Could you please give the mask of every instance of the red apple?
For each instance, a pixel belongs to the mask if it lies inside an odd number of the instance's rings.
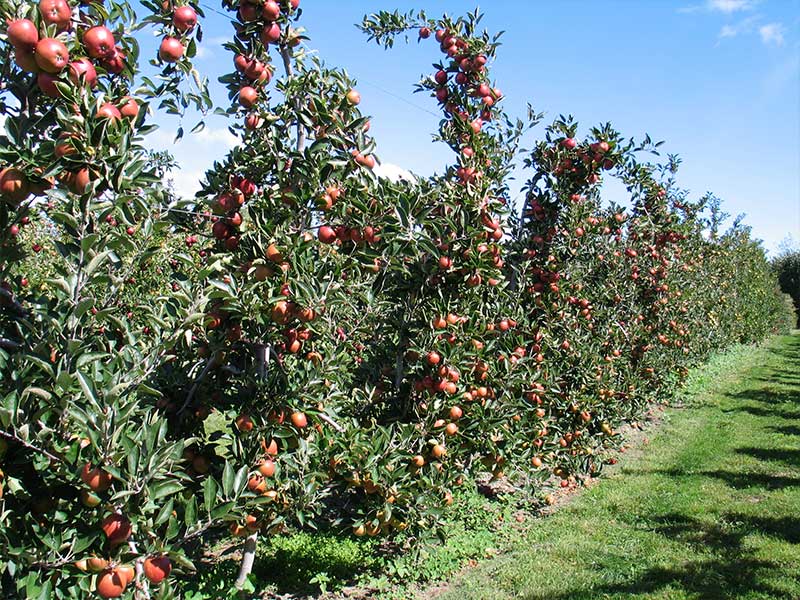
[[[108,57],[101,60],[102,65],[110,72],[118,75],[121,74],[125,67],[125,54],[117,47],[114,52]]]
[[[180,32],[187,32],[192,30],[197,24],[197,20],[198,20],[196,11],[190,6],[181,6],[174,11],[173,18],[173,26]]]
[[[64,43],[54,38],[44,38],[37,43],[35,53],[35,60],[40,69],[48,73],[56,74],[60,72],[65,68],[69,61],[69,53]]]
[[[183,56],[185,49],[182,43],[179,39],[172,37],[165,37],[162,41],[159,48],[159,56],[162,61],[169,63],[177,62]]]
[[[40,0],[39,7],[44,23],[48,25],[55,25],[58,32],[66,31],[70,26],[72,13],[69,4],[64,0]]]
[[[281,35],[281,30],[278,24],[273,22],[273,23],[266,25],[263,29],[261,33],[261,41],[265,46],[271,43],[275,43],[280,39]]]
[[[318,232],[318,239],[323,243],[328,244],[332,244],[336,241],[337,237],[336,233],[331,227],[327,226],[321,226]]]
[[[75,86],[87,85],[91,88],[95,87],[97,83],[97,73],[95,67],[89,59],[85,58],[81,58],[69,64],[69,78]]]
[[[95,59],[101,59],[110,58],[116,51],[115,41],[113,33],[106,26],[96,26],[87,30],[83,37],[83,43],[89,56]]]
[[[271,22],[277,20],[280,15],[280,7],[275,0],[266,0],[262,8],[262,15],[264,19]]]
[[[160,555],[162,556],[150,557],[144,560],[143,570],[145,575],[150,582],[154,584],[158,584],[169,576],[172,568],[170,558],[165,555]]]
[[[38,74],[41,70],[36,61],[34,52],[26,50],[22,48],[15,48],[15,63],[20,69],[28,73]]]
[[[258,99],[258,93],[256,89],[250,86],[243,86],[239,92],[239,104],[244,107],[249,109],[254,106]]]
[[[139,111],[139,105],[137,101],[133,98],[129,96],[125,96],[120,99],[120,112],[123,117],[129,118],[134,120],[138,117]]]
[[[354,106],[359,104],[361,100],[360,93],[354,89],[350,89],[346,96],[348,103]]]
[[[0,195],[8,202],[14,205],[18,204],[25,199],[29,195],[30,187],[28,179],[22,171],[12,167],[4,169],[0,172]]]
[[[19,19],[9,22],[7,32],[8,39],[16,49],[21,49],[33,52],[39,39],[38,31],[35,24],[30,19]]]
[[[118,108],[113,104],[109,102],[105,102],[98,108],[97,113],[98,118],[106,118],[113,122],[116,122],[120,120],[122,116]]]

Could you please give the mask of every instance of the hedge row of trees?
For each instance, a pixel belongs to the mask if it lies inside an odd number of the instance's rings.
[[[279,535],[285,525],[334,528],[358,536],[423,536],[433,531],[455,488],[477,472],[522,474],[532,487],[555,475],[566,487],[585,473],[597,473],[620,442],[617,428],[673,394],[690,368],[716,349],[756,341],[787,326],[787,312],[762,250],[740,223],[723,232],[718,202],[711,196],[692,202],[675,182],[676,157],[654,162],[656,143],[631,141],[606,124],[581,135],[572,119],[557,119],[531,151],[520,150],[522,138],[542,117],[511,120],[490,72],[498,40],[478,28],[479,14],[432,20],[422,13],[381,13],[365,18],[361,29],[386,48],[408,31],[431,47],[434,69],[417,87],[443,110],[436,140],[452,152],[452,165],[437,176],[394,182],[374,176],[375,147],[352,80],[303,50],[298,0],[223,2],[236,27],[229,43],[233,71],[219,80],[230,90],[229,117],[242,142],[208,172],[198,197],[177,206],[162,185],[165,162],[144,150],[148,111],[210,107],[206,83],[190,63],[200,39],[196,7],[143,1],[150,14],[138,18],[126,1],[70,6],[66,0],[4,3],[7,20],[0,62],[0,109],[8,116],[0,148],[0,579],[11,597],[176,597],[206,543],[224,532],[243,538],[239,587],[246,585],[259,535]],[[135,32],[153,26],[163,37],[153,77],[140,76]],[[512,206],[509,173],[522,160],[528,177],[522,209]],[[601,184],[615,177],[631,196],[624,207],[601,202]]]

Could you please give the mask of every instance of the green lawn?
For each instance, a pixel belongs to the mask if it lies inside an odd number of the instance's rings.
[[[800,599],[800,335],[776,338],[764,348],[747,349],[715,359],[709,367],[700,370],[683,395],[687,407],[666,410],[666,420],[640,455],[623,457],[620,469],[553,515],[537,522],[528,532],[512,542],[509,552],[456,576],[437,600],[491,600],[511,598],[561,600],[652,598],[665,600],[700,599]]]

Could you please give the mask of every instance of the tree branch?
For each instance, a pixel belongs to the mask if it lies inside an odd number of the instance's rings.
[[[18,444],[28,449],[48,457],[52,461],[59,462],[63,462],[63,457],[60,456],[38,447],[6,431],[0,430],[0,437]]]
[[[256,552],[258,532],[256,531],[247,536],[244,546],[239,574],[236,580],[235,585],[237,589],[241,589],[247,580],[252,570]]]

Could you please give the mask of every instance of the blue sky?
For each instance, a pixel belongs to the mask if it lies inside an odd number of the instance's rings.
[[[300,0],[304,13],[301,22],[312,39],[309,43],[330,64],[345,68],[359,83],[363,111],[373,116],[371,131],[378,141],[378,154],[382,161],[424,175],[442,168],[451,157],[429,140],[438,123],[434,99],[411,92],[413,85],[438,57],[436,42],[400,44],[388,52],[370,44],[354,26],[367,11],[424,8],[431,16],[445,12],[453,15],[480,6],[485,13],[483,25],[491,31],[506,30],[492,73],[506,97],[506,111],[523,116],[527,101],[551,119],[560,114],[574,114],[585,132],[590,125],[610,121],[627,136],[640,137],[646,133],[666,142],[664,149],[683,158],[678,181],[696,196],[710,190],[723,199],[726,210],[734,215],[745,212],[755,234],[773,251],[788,234],[800,242],[800,0],[562,0],[534,1],[496,0],[483,6],[460,1],[414,2],[383,0],[358,1]],[[152,146],[170,149],[182,166],[174,176],[176,189],[187,194],[195,190],[204,170],[236,142],[222,118],[209,118],[207,130],[172,147],[171,140],[177,121],[159,116],[163,130],[151,136]],[[233,31],[226,18],[206,9],[203,50],[195,65],[215,83],[216,77],[232,69],[232,56],[218,45]],[[211,0],[202,0],[201,7],[219,7]],[[218,92],[215,99],[223,104],[227,97]],[[607,191],[612,200],[617,192],[613,186]],[[541,136],[541,126],[532,133]]]

